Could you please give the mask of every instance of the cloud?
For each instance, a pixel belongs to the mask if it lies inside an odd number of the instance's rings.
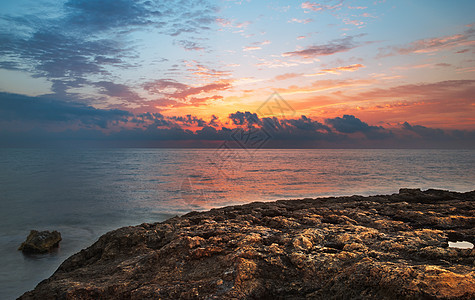
[[[66,95],[69,88],[73,87],[71,83],[81,81],[83,86],[90,84],[95,85],[92,77],[111,78],[117,69],[137,68],[144,63],[138,59],[138,44],[131,43],[130,38],[133,31],[152,30],[157,33],[172,36],[178,36],[183,33],[195,34],[207,30],[215,23],[217,8],[206,1],[193,2],[181,1],[177,2],[120,0],[68,0],[53,13],[44,12],[34,15],[14,16],[1,15],[3,25],[0,31],[0,68],[25,71],[36,77],[45,77],[56,85],[53,90],[60,97]],[[204,48],[186,39],[180,39],[177,44],[187,50],[200,50]]]
[[[384,89],[372,89],[366,92],[359,94],[359,96],[369,98],[387,98],[413,96],[422,96],[434,99],[444,99],[442,98],[451,99],[458,99],[462,98],[471,99],[475,90],[475,80],[449,80],[447,81],[443,81],[431,83],[410,84],[397,86]]]
[[[303,50],[299,50],[290,52],[283,53],[283,56],[298,56],[304,58],[313,58],[321,56],[326,56],[348,51],[357,47],[358,43],[354,42],[354,37],[348,36],[340,39],[335,39],[327,44],[311,46]]]
[[[419,125],[411,125],[407,122],[405,122],[401,125],[404,130],[411,131],[415,133],[420,137],[429,138],[436,138],[445,135],[444,131],[440,129],[434,129]]]
[[[358,86],[366,86],[374,83],[374,80],[352,79],[347,80],[318,80],[306,86],[298,86],[294,85],[284,88],[276,89],[280,94],[284,94],[288,95],[292,94],[311,93],[319,92],[324,91],[335,89],[339,89],[347,87]]]
[[[397,123],[401,123],[405,121],[414,122],[432,127],[474,129],[473,112],[474,108],[473,103],[473,96],[475,93],[475,80],[451,80],[428,83],[406,84],[383,88],[371,88],[365,91],[364,90],[342,100],[348,107],[344,112],[357,108],[360,114],[373,121],[385,120],[385,122]],[[331,103],[335,103],[334,99]]]
[[[328,5],[308,1],[301,4],[301,8],[307,10],[306,12],[310,11],[319,12],[326,10],[332,10],[341,9],[343,5],[343,1],[341,0],[339,1],[335,1],[334,0],[335,4],[326,4]]]
[[[313,21],[314,20],[310,18],[304,19],[293,18],[290,20],[286,22],[290,23],[294,23],[307,24]]]
[[[59,101],[43,97],[30,97],[14,94],[0,93],[0,147],[51,145],[61,142],[96,145],[151,147],[218,147],[220,143],[231,140],[236,126],[247,131],[249,127],[252,131],[243,134],[252,134],[263,130],[270,140],[264,147],[301,148],[333,148],[337,147],[352,148],[376,147],[380,148],[409,147],[462,147],[475,148],[475,131],[461,130],[445,130],[407,123],[391,128],[370,125],[353,115],[348,115],[327,119],[323,123],[304,115],[294,119],[260,118],[256,113],[238,111],[229,115],[230,127],[224,127],[219,117],[213,116],[207,120],[190,114],[183,116],[165,116],[159,113],[139,113],[135,114],[125,111],[113,109],[98,109],[78,103]]]
[[[152,94],[159,95],[166,99],[155,101],[156,106],[165,106],[172,105],[176,107],[189,105],[193,106],[211,100],[216,100],[223,98],[219,95],[214,94],[210,96],[200,97],[191,97],[196,95],[214,93],[220,91],[229,89],[232,85],[228,82],[224,81],[215,82],[208,84],[197,86],[190,86],[171,79],[161,79],[146,83],[142,87]]]
[[[411,43],[407,45],[398,47],[394,46],[380,49],[379,57],[384,57],[399,54],[403,55],[412,54],[417,54],[432,53],[462,47],[475,47],[475,28],[468,28],[464,33],[456,34],[449,36],[440,37],[425,39],[418,40]]]
[[[220,26],[225,27],[239,29],[247,28],[252,22],[250,21],[240,22],[236,22],[236,21],[223,18],[216,18],[215,20]]]
[[[323,124],[319,122],[312,120],[304,115],[303,115],[298,119],[290,119],[283,121],[291,125],[300,130],[307,131],[320,131],[322,130],[327,132],[331,132],[331,129]]]
[[[153,7],[150,1],[148,6],[140,2],[125,0],[103,0],[99,1],[83,0],[70,0],[65,3],[65,7],[69,13],[67,17],[67,22],[79,26],[84,26],[92,30],[108,30],[114,28],[120,28],[130,26],[146,25],[154,21],[153,19],[162,15],[158,7]]]
[[[283,80],[295,78],[302,76],[302,74],[300,73],[284,73],[286,74],[279,75],[275,77],[275,80]]]
[[[32,71],[35,75],[50,78],[79,77],[89,74],[108,74],[105,68],[106,65],[124,63],[118,56],[124,52],[122,45],[116,41],[108,39],[84,40],[65,35],[55,30],[45,29],[40,29],[32,34],[32,36],[26,39],[22,37],[9,34],[2,35],[0,39],[0,56],[11,64],[16,69],[28,71]]]
[[[85,105],[81,103],[67,102],[41,97],[30,97],[21,95],[6,93],[0,93],[0,118],[4,126],[11,125],[10,129],[16,130],[15,128],[27,127],[31,128],[38,125],[48,125],[52,124],[58,127],[57,129],[62,127],[64,123],[86,127],[97,126],[104,129],[108,127],[111,123],[126,122],[133,115],[129,112],[115,109],[109,110],[104,110]],[[4,130],[8,128],[0,126]]]
[[[360,132],[366,135],[370,139],[377,139],[386,138],[392,135],[392,132],[382,127],[378,126],[371,126],[352,115],[345,115],[342,117],[338,117],[331,119],[326,119],[325,123],[332,126],[335,130],[341,133],[351,134],[352,133]]]
[[[253,51],[262,49],[261,47],[257,46],[246,46],[248,47],[243,47],[243,51]]]
[[[365,66],[361,64],[355,64],[346,66],[331,68],[323,69],[319,72],[311,74],[305,74],[304,76],[310,77],[312,76],[316,76],[328,74],[339,74],[342,72],[353,72],[361,68],[364,68]]]
[[[268,40],[264,40],[266,41],[259,42],[255,42],[253,43],[249,46],[245,46],[243,47],[243,51],[250,51],[261,50],[262,48],[262,46],[267,45],[272,43]]]
[[[100,82],[93,83],[96,87],[100,87],[101,89],[101,93],[107,95],[111,97],[116,97],[128,100],[129,101],[135,102],[143,100],[137,93],[131,90],[128,86],[121,84],[117,84],[112,82],[104,81],[98,81]]]
[[[363,6],[359,6],[351,7],[353,6],[348,6],[349,9],[359,9],[360,10],[367,9],[367,7]]]
[[[204,66],[204,65],[199,63],[195,61],[190,61],[192,62],[187,62],[186,65],[188,67],[187,71],[191,72],[191,74],[198,76],[198,77],[208,81],[209,80],[214,78],[215,79],[220,79],[225,78],[231,76],[231,72],[229,71],[218,70]]]
[[[188,51],[200,51],[205,49],[205,48],[200,46],[195,42],[187,40],[178,40],[180,41],[176,41],[175,44],[179,45],[179,46]]]
[[[365,22],[357,20],[354,20],[346,18],[342,20],[344,21],[343,22],[348,25],[361,26],[365,24]]]
[[[183,123],[181,124],[191,125],[195,125],[200,127],[204,127],[207,126],[207,122],[200,118],[198,118],[195,116],[189,115],[185,115],[187,116],[174,116],[169,119],[171,119]]]
[[[233,113],[229,115],[229,119],[231,119],[234,125],[246,125],[251,127],[254,125],[261,125],[262,123],[256,113],[251,113],[247,111],[243,113],[243,112],[238,111],[235,113]]]
[[[216,82],[218,83],[213,83],[201,86],[193,87],[187,87],[187,88],[177,92],[170,94],[170,96],[176,98],[183,99],[189,96],[203,93],[207,93],[222,90],[228,89],[231,85],[228,83]]]

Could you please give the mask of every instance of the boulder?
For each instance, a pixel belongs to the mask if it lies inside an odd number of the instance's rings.
[[[20,245],[19,249],[25,253],[45,253],[49,252],[55,248],[59,247],[59,242],[62,240],[61,235],[58,231],[43,231],[31,230],[25,242]]]

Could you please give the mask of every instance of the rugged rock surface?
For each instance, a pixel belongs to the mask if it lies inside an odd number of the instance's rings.
[[[199,213],[194,212],[159,223],[122,228],[105,234],[96,243],[66,260],[50,278],[40,283],[33,291],[25,293],[20,299],[279,299],[475,299],[475,249],[455,249],[447,247],[449,239],[475,242],[475,192],[459,193],[436,190],[423,191],[402,188],[398,195],[365,197],[360,196],[279,201],[227,207]]]
[[[43,231],[31,230],[26,240],[22,243],[18,249],[26,253],[46,253],[50,251],[59,246],[59,242],[62,240],[61,235],[57,230],[52,232],[48,231]]]

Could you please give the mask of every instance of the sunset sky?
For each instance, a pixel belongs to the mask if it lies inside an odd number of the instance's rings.
[[[338,1],[208,1],[58,0],[8,0],[0,2],[0,145],[25,145],[51,141],[119,141],[122,146],[211,146],[225,140],[236,127],[264,129],[273,142],[271,147],[475,147],[475,1],[414,0]],[[286,109],[277,111],[276,105]]]

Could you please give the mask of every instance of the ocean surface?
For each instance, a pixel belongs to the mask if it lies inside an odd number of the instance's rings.
[[[242,150],[221,148],[214,149],[0,149],[0,299],[14,299],[51,275],[66,258],[95,242],[100,235],[117,227],[159,221],[194,210],[201,210],[235,204],[293,198],[350,195],[396,194],[400,187],[436,188],[458,191],[475,190],[475,150],[467,150]],[[45,255],[27,256],[16,250],[31,230],[59,230],[64,238],[57,252]]]

